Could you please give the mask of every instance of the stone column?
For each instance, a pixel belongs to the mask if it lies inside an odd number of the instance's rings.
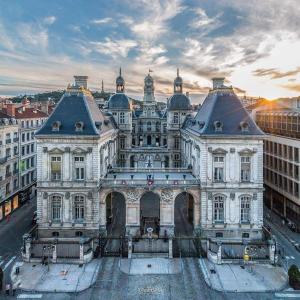
[[[171,238],[173,237],[169,238],[169,258],[173,258],[173,249],[172,246],[173,248],[172,244],[173,245],[172,241],[173,243],[173,238]]]
[[[128,242],[128,259],[131,259],[132,257],[132,241],[131,237],[129,237]]]
[[[222,245],[219,245],[218,251],[217,254],[217,264],[222,264]]]
[[[55,244],[51,246],[53,247],[52,257],[52,262],[55,263],[57,262],[57,245]]]
[[[80,252],[79,255],[79,259],[81,264],[85,263],[84,262],[84,257],[83,244],[84,243],[80,242],[79,251]]]
[[[105,191],[101,191],[99,194],[100,201],[99,202],[99,228],[100,234],[105,234],[106,236],[106,208],[105,195]]]
[[[165,232],[166,231],[168,235],[173,235],[174,233],[174,206],[175,202],[174,193],[172,189],[164,189],[161,191],[160,204],[160,235],[164,236]]]
[[[126,191],[126,232],[130,234],[131,235],[136,235],[140,233],[140,199],[141,191],[133,188]]]

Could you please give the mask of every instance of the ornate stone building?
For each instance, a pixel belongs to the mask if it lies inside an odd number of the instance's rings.
[[[52,114],[37,134],[38,202],[38,237],[44,241],[48,239],[80,241],[82,237],[89,238],[96,242],[99,236],[107,232],[111,212],[113,208],[112,195],[118,193],[123,199],[124,222],[117,220],[124,228],[124,234],[138,236],[145,234],[145,227],[153,226],[158,235],[171,236],[176,233],[176,214],[180,213],[175,204],[183,197],[187,202],[187,214],[194,233],[205,237],[239,241],[261,238],[263,221],[263,134],[245,110],[231,87],[223,86],[224,78],[213,79],[213,88],[194,117],[189,98],[183,94],[183,81],[178,72],[174,82],[174,93],[169,99],[165,110],[160,110],[155,99],[153,79],[149,72],[144,81],[144,97],[140,108],[134,110],[125,92],[125,81],[121,73],[116,80],[116,92],[109,100],[106,111],[100,111],[87,88],[86,77],[79,77],[80,81],[69,87]]]

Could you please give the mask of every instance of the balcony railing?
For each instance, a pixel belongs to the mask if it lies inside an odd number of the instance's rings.
[[[108,178],[100,179],[99,184],[104,187],[118,187],[122,186],[126,187],[134,187],[141,186],[145,187],[156,186],[164,186],[168,187],[181,186],[197,186],[201,183],[200,182],[197,178],[191,179],[168,179],[170,180],[164,179],[155,179],[151,180],[143,179],[131,179],[130,177],[126,179],[118,179]]]
[[[15,138],[13,138],[13,142],[18,142],[19,140],[19,138],[17,137]]]

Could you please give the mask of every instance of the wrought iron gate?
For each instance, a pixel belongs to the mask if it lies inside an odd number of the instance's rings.
[[[128,241],[127,237],[119,237],[109,236],[107,237],[99,237],[99,241],[100,253],[101,256],[116,256],[127,257],[128,255]]]

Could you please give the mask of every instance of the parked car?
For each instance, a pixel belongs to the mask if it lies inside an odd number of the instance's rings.
[[[36,225],[37,223],[37,212],[36,210],[33,214],[32,220],[31,224],[32,222],[32,225]]]

